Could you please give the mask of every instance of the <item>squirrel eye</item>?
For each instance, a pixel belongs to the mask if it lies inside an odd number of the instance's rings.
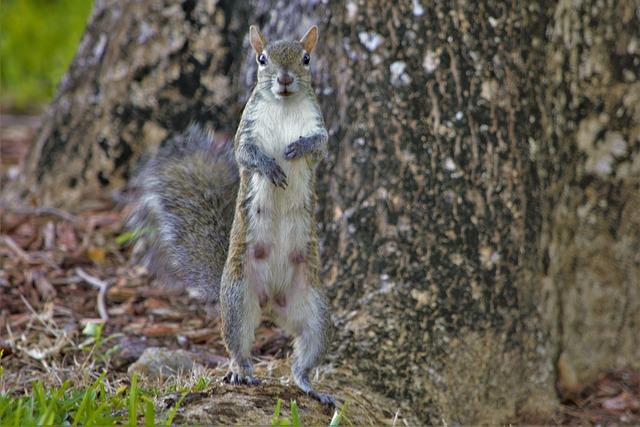
[[[303,64],[305,65],[309,65],[310,59],[310,55],[307,53],[306,52],[303,56]]]
[[[266,55],[262,54],[260,54],[258,58],[258,62],[262,65],[264,65],[268,62],[267,61]]]

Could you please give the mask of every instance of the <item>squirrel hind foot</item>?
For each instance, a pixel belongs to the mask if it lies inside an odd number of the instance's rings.
[[[294,368],[293,377],[294,381],[300,390],[302,390],[304,393],[318,401],[324,405],[335,407],[338,405],[334,397],[328,394],[318,392],[312,387],[308,377],[308,371],[300,371]]]
[[[306,394],[318,401],[322,404],[328,406],[333,407],[333,408],[337,407],[337,403],[334,397],[328,394],[316,392],[315,390],[311,390],[306,392]]]
[[[222,381],[229,384],[235,385],[239,385],[243,384],[253,386],[261,385],[261,381],[251,375],[244,375],[231,371],[230,371],[223,377]]]

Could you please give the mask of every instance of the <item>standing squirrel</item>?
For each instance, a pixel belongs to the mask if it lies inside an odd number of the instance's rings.
[[[152,234],[150,258],[158,273],[169,281],[179,281],[203,291],[209,298],[220,302],[224,341],[231,358],[231,367],[224,380],[233,384],[260,384],[253,374],[250,351],[263,311],[271,315],[275,322],[295,337],[292,377],[299,388],[324,404],[336,405],[333,396],[316,392],[312,387],[309,378],[310,371],[319,364],[329,345],[332,328],[328,302],[320,285],[319,273],[320,267],[315,215],[316,206],[315,171],[317,164],[326,154],[328,135],[316,97],[311,86],[310,56],[318,40],[317,26],[311,27],[300,41],[277,41],[270,44],[255,26],[251,26],[249,37],[258,65],[258,80],[244,110],[234,141],[234,153],[240,176],[224,150],[214,150],[211,136],[192,126],[185,134],[168,141],[158,154],[139,175],[138,184],[142,193],[131,222],[134,228]],[[238,189],[232,226],[229,235],[229,194]],[[222,249],[228,241],[228,251]]]
[[[321,360],[329,344],[331,325],[328,303],[320,287],[318,246],[315,216],[316,204],[315,169],[318,162],[326,153],[328,136],[320,109],[311,85],[310,56],[318,40],[317,26],[311,27],[300,41],[279,41],[269,44],[256,27],[250,26],[250,43],[255,51],[258,65],[258,82],[244,110],[235,138],[234,151],[240,170],[240,181],[228,255],[222,276],[220,294],[224,341],[232,359],[231,370],[225,378],[232,383],[255,384],[250,356],[255,329],[259,324],[262,310],[269,310],[278,324],[295,337],[292,373],[294,381],[304,392],[326,404],[334,403],[333,397],[314,391],[309,380],[309,373]]]

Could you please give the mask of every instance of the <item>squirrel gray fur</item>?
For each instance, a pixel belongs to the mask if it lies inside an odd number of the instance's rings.
[[[186,131],[165,141],[154,158],[148,161],[133,180],[133,187],[137,196],[128,224],[138,237],[143,237],[147,247],[144,261],[163,283],[170,285],[182,284],[195,291],[208,303],[217,302],[219,295],[219,284],[228,249],[228,239],[235,207],[233,202],[238,188],[238,170],[229,144],[215,147],[213,136],[198,125],[192,124]]]
[[[318,40],[318,29],[313,25],[300,41],[277,41],[270,44],[255,26],[251,26],[249,35],[258,65],[258,80],[244,110],[234,141],[233,153],[239,173],[227,149],[214,150],[211,137],[196,126],[169,141],[143,170],[136,181],[142,192],[130,224],[151,237],[149,256],[152,266],[165,281],[181,281],[189,287],[204,291],[210,301],[220,300],[224,341],[231,359],[230,370],[224,379],[231,384],[260,384],[253,374],[250,351],[263,311],[294,337],[293,380],[301,390],[325,404],[335,405],[334,397],[314,391],[309,380],[310,372],[320,363],[328,347],[332,333],[329,305],[319,279],[320,264],[315,214],[316,207],[315,170],[318,162],[326,155],[328,135],[317,100],[311,85],[310,56]],[[232,194],[237,194],[234,208]]]

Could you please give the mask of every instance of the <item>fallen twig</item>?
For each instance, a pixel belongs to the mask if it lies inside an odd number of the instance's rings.
[[[40,273],[41,274],[37,274],[34,280],[37,289],[42,297],[46,300],[50,300],[56,296],[56,290],[49,281],[44,275]]]
[[[16,348],[35,360],[43,361],[51,356],[56,355],[69,343],[71,342],[70,336],[66,333],[61,336],[57,338],[53,346],[46,348],[42,349],[34,348],[27,348],[15,343]]]
[[[34,264],[40,261],[50,267],[54,270],[59,270],[60,266],[54,262],[46,251],[32,251],[29,255],[32,259]]]
[[[106,292],[109,286],[107,283],[95,277],[90,275],[80,268],[78,266],[76,269],[76,274],[82,278],[86,282],[100,290],[97,297],[97,308],[100,315],[101,319],[108,320],[108,314],[105,301]]]
[[[4,242],[19,258],[28,263],[34,262],[30,255],[21,248],[11,237],[7,235],[2,235],[2,239]]]
[[[49,304],[45,304],[45,310],[46,310],[44,314],[40,314],[37,312],[35,310],[27,300],[24,295],[20,295],[21,300],[32,314],[29,324],[27,327],[31,329],[31,320],[35,319],[39,321],[46,330],[52,335],[57,337],[58,333],[51,327],[50,323],[52,320],[53,313],[51,309],[53,307]]]
[[[45,359],[58,354],[67,344],[71,342],[71,335],[64,330],[60,333],[51,327],[50,322],[51,312],[45,315],[37,313],[24,296],[20,295],[23,302],[31,313],[31,319],[36,318],[50,334],[56,338],[55,342],[51,347],[39,348],[34,347],[30,348],[23,346],[15,339],[9,324],[6,325],[7,332],[9,337],[9,342],[15,349],[20,351],[30,357],[45,363]],[[21,338],[23,342],[27,340],[24,333]]]
[[[64,277],[56,278],[50,280],[51,284],[54,285],[66,285],[79,283],[83,281],[83,279],[77,276],[68,276]]]
[[[52,216],[57,217],[66,221],[74,223],[78,219],[73,215],[69,213],[55,208],[49,207],[31,207],[21,206],[15,207],[3,206],[3,208],[10,212],[18,214],[28,215],[43,216]]]

